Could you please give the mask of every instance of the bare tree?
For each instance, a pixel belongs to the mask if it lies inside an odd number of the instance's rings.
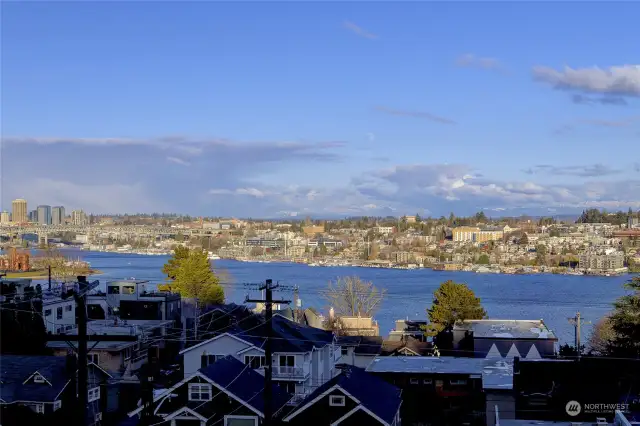
[[[48,249],[44,250],[37,256],[33,260],[34,269],[42,269],[47,270],[50,266],[52,277],[57,280],[65,280],[73,278],[76,270],[71,264],[71,262],[58,250],[49,247]]]
[[[386,291],[377,289],[372,282],[367,282],[362,280],[357,276],[349,277],[338,277],[336,281],[329,283],[325,298],[334,309],[337,316],[352,316],[371,317],[378,308],[385,295]]]
[[[615,333],[610,320],[608,317],[604,317],[597,322],[594,326],[588,342],[588,346],[589,352],[599,356],[605,356],[608,354],[610,345],[615,338]]]

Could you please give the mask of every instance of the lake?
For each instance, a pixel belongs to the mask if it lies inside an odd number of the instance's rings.
[[[567,321],[579,310],[584,320],[594,323],[611,311],[614,300],[625,293],[623,286],[630,276],[610,277],[555,275],[545,274],[521,275],[479,274],[468,272],[433,271],[429,269],[406,270],[348,267],[312,267],[301,264],[273,263],[253,263],[228,260],[214,261],[215,268],[222,270],[226,297],[228,302],[243,303],[248,289],[241,283],[263,283],[265,279],[272,279],[288,286],[298,285],[303,307],[314,307],[326,313],[328,306],[321,293],[327,288],[327,283],[339,276],[357,275],[364,280],[371,281],[380,289],[386,289],[386,297],[374,317],[379,321],[381,334],[386,335],[394,326],[394,321],[401,318],[426,319],[425,309],[431,304],[433,292],[443,281],[450,280],[466,283],[480,298],[490,318],[507,319],[543,319],[549,328],[553,330],[562,342],[574,342],[574,328]],[[160,284],[164,279],[161,269],[169,256],[153,256],[73,250],[65,250],[65,254],[90,262],[92,267],[101,270],[104,274],[92,277],[100,280],[102,285],[106,280],[129,278],[144,279]],[[274,298],[292,299],[292,292],[275,292]],[[582,341],[586,341],[590,332],[590,325],[584,325]],[[261,296],[254,291],[252,297]]]

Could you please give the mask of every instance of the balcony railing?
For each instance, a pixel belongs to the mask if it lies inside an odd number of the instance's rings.
[[[303,367],[285,366],[273,366],[273,370],[272,372],[274,377],[287,378],[303,378],[307,375],[305,372]]]

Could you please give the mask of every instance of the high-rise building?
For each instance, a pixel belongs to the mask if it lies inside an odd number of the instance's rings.
[[[3,224],[8,224],[10,221],[10,216],[9,212],[5,211],[2,211],[0,214],[0,223]]]
[[[27,210],[27,201],[23,199],[17,199],[12,201],[12,218],[14,223],[25,223],[28,221]]]
[[[37,207],[37,220],[39,224],[44,225],[49,225],[52,223],[51,206],[47,205],[41,205]]]
[[[62,206],[57,206],[52,208],[52,225],[64,225],[65,221],[65,208]]]
[[[78,226],[82,226],[86,225],[86,216],[83,210],[73,210],[71,214],[71,218],[72,224]]]
[[[33,210],[29,212],[28,217],[28,222],[30,222],[34,223],[38,222],[38,214],[37,210]]]

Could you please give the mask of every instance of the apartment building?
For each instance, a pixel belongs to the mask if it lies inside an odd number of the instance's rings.
[[[624,256],[620,253],[615,253],[617,254],[603,255],[584,254],[579,257],[579,264],[580,268],[586,269],[606,271],[613,271],[624,268]]]
[[[483,228],[463,226],[461,227],[457,227],[452,230],[452,240],[458,242],[477,242],[498,241],[502,239],[504,235],[504,228],[488,227]]]

